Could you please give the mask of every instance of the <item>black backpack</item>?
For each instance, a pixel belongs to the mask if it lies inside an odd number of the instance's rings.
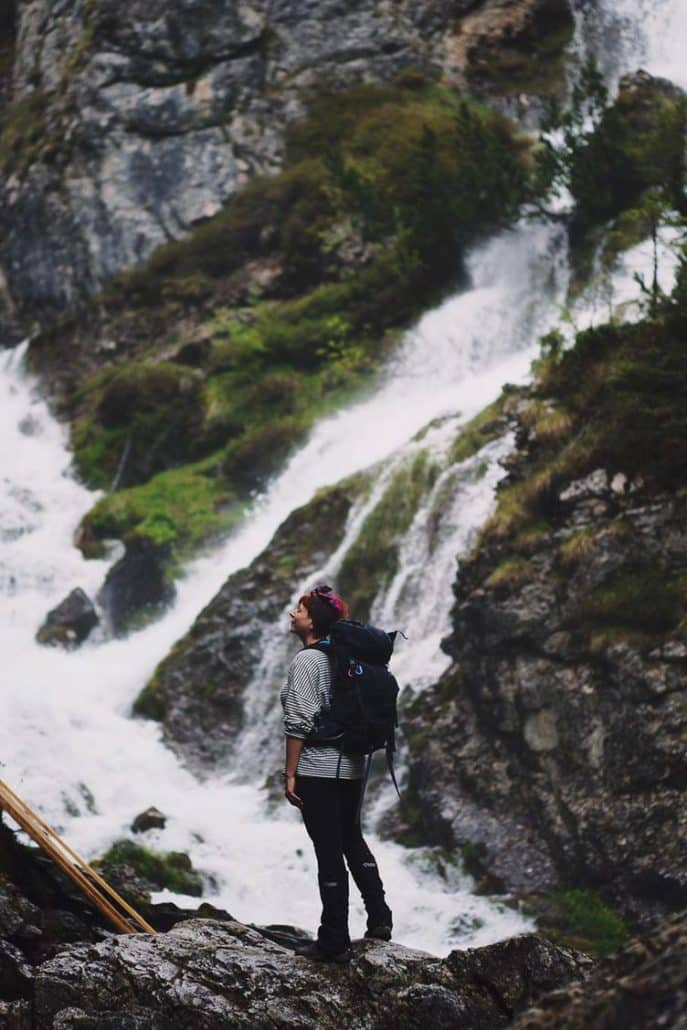
[[[307,745],[332,745],[338,747],[343,755],[368,755],[365,782],[369,773],[371,756],[374,751],[384,749],[394,785],[398,791],[393,765],[399,685],[387,666],[392,654],[396,634],[352,620],[341,619],[334,623],[327,637],[310,646],[328,655],[331,659],[333,687],[330,708],[319,713],[306,740]]]

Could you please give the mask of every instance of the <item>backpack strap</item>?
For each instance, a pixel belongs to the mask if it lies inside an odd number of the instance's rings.
[[[372,758],[372,754],[370,751],[366,757],[366,765],[362,783],[360,796],[357,808],[355,820],[355,825],[360,825],[362,807],[365,793],[370,773]]]
[[[400,801],[401,797],[400,792],[395,774],[393,762],[393,749],[387,743],[386,752],[386,756],[387,764],[392,781]]]

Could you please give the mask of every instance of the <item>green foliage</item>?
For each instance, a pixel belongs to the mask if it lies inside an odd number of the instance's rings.
[[[82,528],[84,550],[92,552],[96,550],[96,542],[110,538],[126,539],[132,534],[146,538],[158,547],[168,547],[172,564],[188,557],[199,544],[226,531],[239,518],[241,509],[233,492],[216,477],[214,463],[212,459],[160,473],[143,485],[121,490],[102,498],[85,517]]]
[[[553,104],[542,133],[538,158],[538,180],[541,191],[569,188],[576,201],[576,232],[639,205],[643,192],[653,189],[664,210],[676,209],[684,214],[686,209],[684,144],[687,127],[687,102],[679,92],[647,77],[624,81],[614,104],[607,106],[607,92],[600,72],[591,59],[583,68],[573,88],[571,103],[565,110]]]
[[[535,915],[540,916],[540,928],[555,940],[590,953],[604,956],[623,946],[629,939],[629,930],[621,916],[612,909],[595,893],[580,889],[568,889],[534,899],[531,905]]]
[[[72,440],[76,464],[81,475],[92,485],[108,488],[117,476],[117,485],[128,486],[143,482],[159,471],[189,459],[194,453],[195,441],[202,424],[201,381],[188,367],[166,362],[147,364],[132,362],[102,371],[86,382],[75,399],[80,411],[73,425]]]
[[[421,503],[433,485],[439,470],[429,459],[426,452],[421,452],[397,470],[379,501],[367,516],[355,541],[345,557],[337,578],[338,587],[349,602],[354,617],[363,620],[369,616],[371,605],[380,590],[391,582],[398,568],[399,545]]]
[[[182,852],[156,853],[133,842],[121,839],[113,845],[102,858],[93,863],[94,868],[103,870],[129,867],[159,890],[166,888],[176,893],[194,896],[201,896],[203,891],[203,883],[200,875],[193,867],[189,856]]]
[[[558,195],[562,189],[568,187],[573,168],[580,152],[585,148],[593,137],[607,105],[608,95],[603,76],[593,58],[593,56],[581,67],[573,84],[569,103],[564,106],[555,98],[550,101],[542,126],[537,157],[537,180],[539,193],[551,191]]]
[[[503,424],[499,419],[503,409],[503,397],[489,405],[469,421],[460,431],[452,445],[449,454],[449,463],[459,463],[467,460],[503,431]]]
[[[603,584],[582,600],[580,616],[583,622],[595,628],[612,627],[651,633],[668,632],[676,628],[684,617],[687,598],[684,581],[671,574],[670,570],[651,565],[625,569]]]
[[[403,298],[409,275],[417,290],[435,290],[454,276],[460,250],[480,231],[511,220],[525,194],[526,176],[520,149],[505,118],[446,93],[439,102],[431,90],[394,86],[361,86],[345,92],[320,93],[311,100],[308,120],[291,126],[287,140],[287,168],[277,176],[253,181],[220,213],[185,239],[160,248],[144,268],[124,274],[112,288],[111,303],[124,295],[129,305],[159,304],[162,297],[174,295],[173,281],[199,275],[206,282],[226,277],[251,258],[279,252],[283,268],[281,288],[291,293],[304,291],[328,279],[341,279],[341,263],[332,241],[343,220],[372,245],[369,262],[375,267],[366,284],[370,292],[378,288],[380,276],[390,288],[389,264],[406,273],[394,296]]]
[[[15,174],[22,175],[33,162],[39,159],[48,159],[55,153],[55,139],[46,129],[45,119],[48,103],[48,95],[36,90],[0,109],[0,170],[6,175]]]

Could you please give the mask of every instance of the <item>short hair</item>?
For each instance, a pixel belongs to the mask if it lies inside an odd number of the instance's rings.
[[[312,620],[314,631],[320,636],[326,636],[335,622],[342,618],[347,619],[349,615],[349,607],[346,602],[336,594],[329,585],[319,585],[298,600],[307,610]]]

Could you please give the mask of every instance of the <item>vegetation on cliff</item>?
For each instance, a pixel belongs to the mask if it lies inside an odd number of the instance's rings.
[[[528,191],[527,146],[501,116],[413,74],[397,85],[356,87],[348,92],[313,96],[307,119],[289,129],[284,172],[251,182],[222,213],[200,226],[189,238],[162,247],[145,266],[120,277],[98,301],[87,328],[127,344],[112,344],[112,360],[89,377],[73,371],[79,388],[67,392],[77,467],[89,484],[114,489],[85,520],[83,540],[136,535],[170,542],[172,564],[207,534],[236,513],[236,502],[261,485],[321,412],[341,402],[370,377],[395,340],[394,333],[460,275],[460,257],[476,235],[511,220]],[[62,347],[65,333],[79,333],[74,324],[46,332],[34,345],[34,359]],[[198,505],[189,505],[185,487],[192,477],[201,487]],[[166,513],[159,512],[158,497],[165,495]]]

